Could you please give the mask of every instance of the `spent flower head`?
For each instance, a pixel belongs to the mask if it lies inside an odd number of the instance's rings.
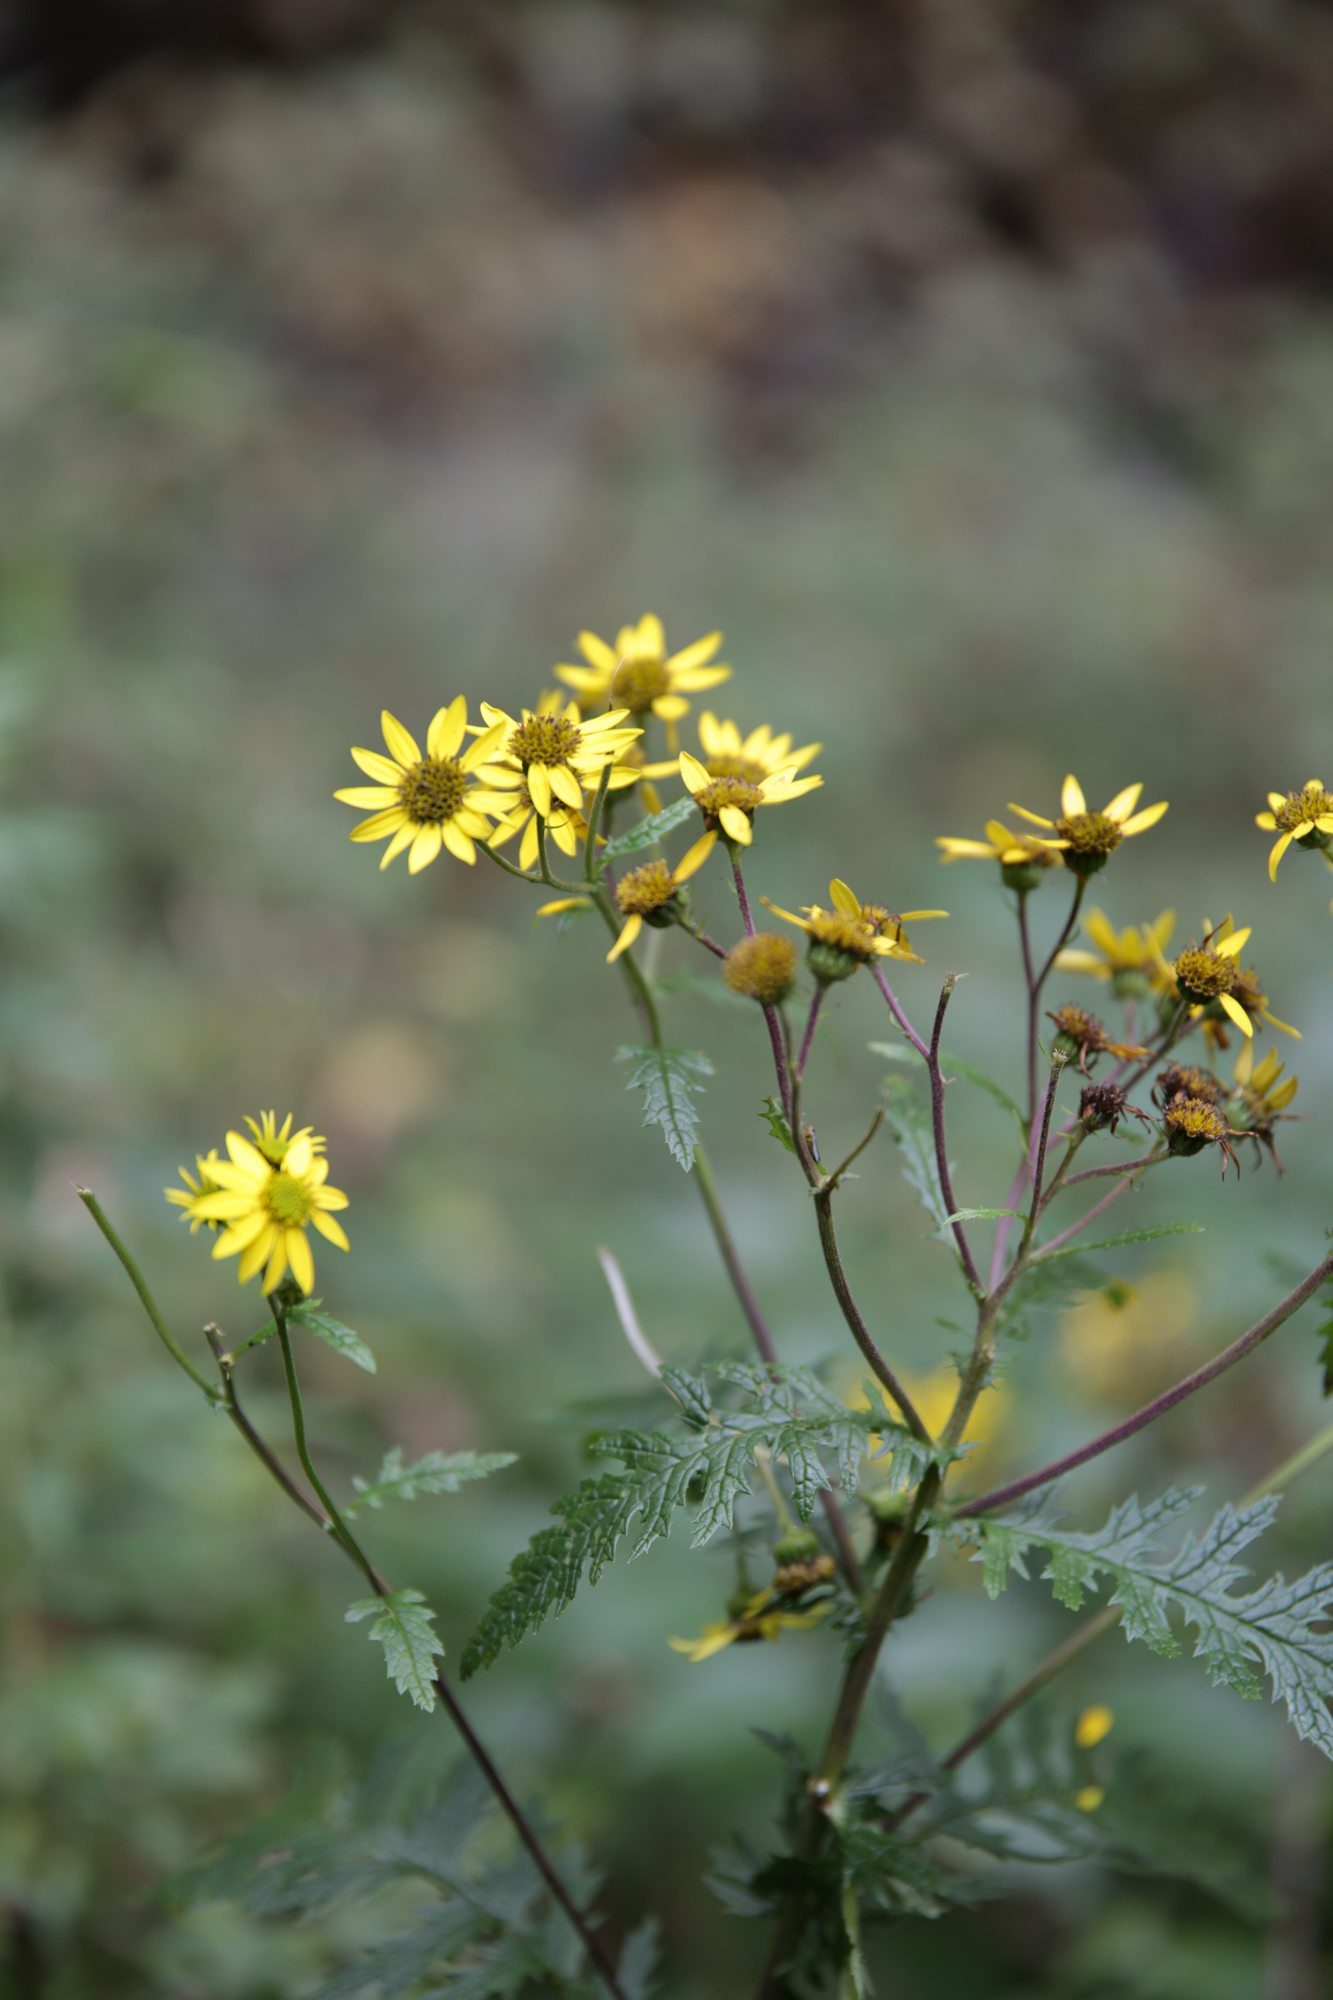
[[[1077,1056],[1079,1068],[1085,1076],[1089,1074],[1088,1059],[1103,1053],[1110,1053],[1123,1060],[1147,1059],[1149,1051],[1145,1048],[1113,1041],[1100,1021],[1087,1011],[1072,1004],[1047,1013],[1056,1027],[1055,1046],[1071,1056]]]
[[[1234,1136],[1221,1112],[1210,1102],[1181,1093],[1167,1101],[1163,1109],[1163,1127],[1170,1153],[1185,1157],[1193,1156],[1213,1144],[1219,1145],[1224,1155],[1223,1178],[1228,1162],[1240,1167],[1230,1141]]]
[[[795,982],[798,966],[796,949],[784,935],[770,932],[759,932],[742,939],[728,953],[723,965],[723,978],[729,988],[766,1006],[780,1005],[789,995]]]
[[[409,870],[414,873],[433,862],[444,845],[455,857],[472,865],[476,859],[475,842],[490,838],[490,815],[505,813],[508,801],[488,788],[486,762],[498,746],[504,730],[497,726],[483,731],[464,751],[462,747],[467,730],[467,700],[461,695],[435,715],[429,727],[424,757],[413,736],[386,710],[382,712],[382,731],[391,756],[355,747],[351,756],[375,785],[341,789],[333,795],[342,802],[374,811],[351,831],[350,838],[360,843],[388,838],[389,844],[380,864],[383,869],[405,848],[409,849]]]
[[[1307,849],[1321,851],[1329,860],[1330,838],[1333,834],[1333,797],[1318,778],[1307,782],[1300,792],[1269,793],[1269,809],[1256,815],[1256,825],[1266,831],[1276,831],[1279,837],[1272,847],[1269,858],[1270,879],[1275,880],[1278,865],[1288,846],[1293,842]]]
[[[1033,824],[1049,829],[1057,837],[1042,844],[1061,853],[1065,865],[1084,882],[1101,869],[1122,841],[1155,826],[1168,809],[1167,801],[1160,802],[1138,813],[1134,810],[1143,786],[1138,783],[1125,788],[1100,812],[1088,810],[1083,790],[1072,773],[1064,781],[1061,796],[1061,817],[1053,822],[1010,802],[1010,809]]]

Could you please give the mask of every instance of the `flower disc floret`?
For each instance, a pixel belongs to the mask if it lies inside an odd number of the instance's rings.
[[[1164,1110],[1164,1124],[1171,1152],[1187,1156],[1195,1154],[1209,1144],[1223,1142],[1227,1137],[1228,1129],[1225,1121],[1215,1106],[1203,1100],[1180,1095],[1168,1101]]]
[[[759,932],[738,942],[727,955],[723,965],[723,978],[729,988],[766,1006],[777,1006],[788,997],[795,982],[798,963],[796,950],[787,938],[777,933]]]
[[[456,760],[428,756],[408,770],[399,784],[399,800],[408,817],[419,825],[444,824],[455,817],[462,807],[467,788],[466,775]]]
[[[718,823],[724,810],[729,809],[751,815],[764,800],[760,783],[739,775],[723,775],[711,778],[709,783],[695,794],[695,801],[708,823]]]
[[[1122,826],[1107,813],[1086,812],[1059,818],[1056,824],[1057,834],[1066,842],[1069,852],[1079,857],[1099,857],[1102,862],[1121,844],[1124,834]]]
[[[1219,953],[1206,946],[1189,948],[1176,960],[1175,973],[1182,995],[1193,1002],[1205,1003],[1229,995],[1236,984],[1237,970],[1233,958]]]
[[[480,705],[485,724],[501,731],[505,748],[488,778],[496,786],[514,793],[525,786],[532,809],[546,821],[562,811],[582,813],[585,786],[595,786],[605,766],[615,766],[619,757],[642,733],[636,728],[620,728],[627,711],[622,708],[580,721],[578,703],[564,700],[558,693],[543,694],[535,710],[524,709],[517,719],[485,702]],[[517,802],[512,797],[504,801],[512,816]],[[627,781],[637,780],[637,771]]]
[[[210,1169],[219,1191],[201,1196],[193,1205],[200,1220],[226,1224],[213,1247],[214,1258],[240,1255],[239,1278],[243,1284],[263,1267],[263,1292],[270,1293],[290,1269],[303,1290],[309,1293],[314,1284],[314,1267],[306,1230],[312,1226],[337,1247],[348,1250],[348,1239],[331,1212],[347,1207],[347,1195],[327,1185],[328,1161],[316,1154],[308,1132],[290,1141],[280,1165],[274,1165],[256,1146],[238,1132],[227,1133],[228,1160],[211,1159]]]
[[[566,716],[553,714],[525,714],[523,721],[512,730],[506,745],[508,752],[526,768],[532,764],[556,766],[567,762],[580,748],[582,737],[580,728]]]
[[[662,908],[675,894],[676,882],[666,861],[658,859],[642,865],[625,876],[616,889],[616,899],[622,913],[645,916]]]
[[[498,748],[505,731],[497,726],[473,732],[476,740],[463,748],[468,729],[466,699],[461,696],[435,714],[429,728],[425,754],[404,726],[386,710],[380,718],[389,755],[354,747],[352,757],[375,784],[338,790],[334,797],[353,806],[373,809],[370,816],[352,829],[350,838],[358,843],[388,839],[381,869],[407,848],[409,872],[415,873],[433,862],[443,848],[470,865],[476,861],[475,842],[489,840],[492,816],[504,815],[509,801],[488,789],[486,761]]]

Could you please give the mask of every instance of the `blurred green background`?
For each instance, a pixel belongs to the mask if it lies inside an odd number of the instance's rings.
[[[157,1889],[218,1835],[246,1824],[330,1744],[357,1771],[383,1742],[447,1730],[410,1715],[344,1610],[350,1580],[163,1357],[71,1189],[90,1183],[141,1255],[186,1342],[212,1317],[239,1337],[259,1312],[160,1198],[177,1165],[265,1106],[326,1132],[354,1254],[319,1253],[320,1291],[377,1349],[374,1380],[311,1352],[314,1436],[339,1494],[390,1445],[519,1450],[519,1467],[457,1497],[366,1517],[385,1568],[429,1593],[453,1659],[506,1563],[582,1469],[570,1402],[641,1386],[602,1285],[594,1246],[615,1248],[658,1348],[681,1361],[746,1349],[698,1203],[610,1060],[635,1029],[589,927],[533,929],[527,892],[484,865],[381,874],[332,797],[386,704],[416,730],[450,697],[531,702],[585,625],[604,634],[654,608],[676,647],[719,625],[735,672],[718,711],[822,741],[823,790],[761,820],[749,883],[788,906],[817,899],[834,871],[897,908],[948,903],[900,986],[918,1020],[956,968],[951,1044],[1016,1086],[1021,1072],[1011,920],[989,868],[938,870],[933,835],[972,834],[1010,799],[1049,811],[1071,766],[1096,805],[1135,778],[1172,811],[1095,885],[1113,919],[1250,922],[1275,1012],[1304,1029],[1285,1177],[1182,1162],[1117,1213],[1203,1222],[1208,1233],[1123,1256],[1136,1303],[1048,1317],[1006,1380],[1011,1439],[984,1462],[998,1476],[1065,1450],[1230,1337],[1318,1255],[1326,1222],[1330,934],[1323,870],[1294,853],[1271,888],[1253,815],[1267,792],[1330,770],[1333,612],[1333,20],[1318,6],[732,0],[709,6],[225,0],[191,9],[37,0],[0,10],[0,627],[3,1222],[0,1891],[8,1995],[257,2000],[303,1994],[362,1931],[355,1910],[304,1931],[163,1905]],[[745,1988],[763,1940],[716,1908],[700,1881],[710,1841],[767,1830],[778,1770],[749,1727],[819,1737],[837,1645],[818,1634],[688,1667],[665,1643],[719,1615],[731,1569],[674,1541],[604,1582],[467,1696],[521,1788],[542,1788],[606,1868],[614,1924],[662,1913],[671,1996],[715,2000]],[[1305,2000],[1328,1989],[1324,1774],[1272,1713],[1110,1637],[1047,1698],[1054,1714],[1110,1701],[1116,1751],[1150,1750],[1163,1780],[1295,1897],[1293,1921],[1268,1934],[1195,1893],[1071,1870],[969,1916],[895,1929],[875,1964],[883,1995]],[[755,1115],[772,1079],[747,1013],[682,994],[667,1032],[713,1057],[704,1132],[783,1354],[818,1361],[846,1346],[818,1273],[806,1198]],[[1308,1314],[1254,1363],[1070,1486],[1079,1520],[1185,1475],[1233,1498],[1324,1422]],[[994,1668],[1017,1677],[1070,1627],[1042,1585],[1015,1585],[993,1608],[957,1566],[888,1648],[889,1675],[934,1742],[950,1742]],[[883,1144],[843,1199],[848,1264],[885,1346],[917,1378],[948,1362],[949,1275]],[[859,983],[838,993],[812,1086],[825,1153],[856,1133],[879,1084],[883,1014]],[[1010,1136],[986,1098],[953,1114],[960,1201],[1003,1201]],[[1326,1471],[1292,1497],[1266,1561],[1305,1565],[1328,1553]],[[696,898],[727,938],[736,911],[713,864]],[[281,1416],[268,1351],[250,1370],[257,1414]]]

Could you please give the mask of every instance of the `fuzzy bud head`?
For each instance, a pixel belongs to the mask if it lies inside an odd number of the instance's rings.
[[[773,932],[760,932],[743,939],[728,953],[723,966],[723,978],[730,989],[767,1006],[780,1004],[790,995],[799,965],[796,949],[786,937]]]

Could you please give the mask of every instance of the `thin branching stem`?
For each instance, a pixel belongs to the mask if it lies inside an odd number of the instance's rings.
[[[865,1323],[850,1287],[842,1261],[832,1215],[831,1187],[825,1185],[816,1190],[814,1200],[822,1249],[833,1290],[848,1327],[873,1374],[900,1411],[905,1422],[919,1440],[930,1443],[930,1434],[906,1391],[877,1347]]]
[[[816,985],[811,1001],[800,1050],[794,1068],[794,1077],[798,1083],[803,1081],[813,1039],[827,989],[822,982]]]
[[[1090,1180],[1120,1175],[1133,1176],[1172,1157],[1167,1151],[1163,1150],[1136,1161],[1129,1161],[1083,1171],[1064,1180],[1062,1187],[1066,1190]],[[1054,1194],[1057,1190],[1053,1187],[1048,1194]]]
[[[166,1324],[133,1257],[103,1211],[96,1197],[89,1189],[78,1187],[76,1193],[125,1270],[157,1335],[177,1364],[196,1386],[215,1404],[226,1399],[218,1385],[209,1381],[191,1362]]]
[[[1035,1115],[1036,1091],[1037,1012],[1034,1002],[1035,984],[1027,910],[1028,891],[1019,891],[1017,899],[1017,916],[1028,999],[1027,1044],[1027,1117],[1029,1127]]]
[[[853,1163],[872,1142],[882,1126],[887,1110],[888,1101],[887,1097],[880,1102],[867,1132],[836,1169],[828,1177],[829,1193],[835,1191]]]
[[[226,1352],[216,1323],[210,1323],[202,1330],[219,1364],[223,1380],[227,1414],[249,1447],[292,1501],[322,1530],[331,1531],[331,1523],[325,1513],[304,1494],[290,1477],[274,1453],[250,1423],[241,1406],[234,1384],[234,1357]]]
[[[1049,1483],[1115,1447],[1238,1364],[1282,1326],[1306,1302],[1333,1273],[1333,1254],[1324,1260],[1272,1310],[1221,1353],[1085,1446],[1057,1461],[968,1502],[954,1510],[955,1518],[968,1518],[987,1513]]]
[[[516,867],[496,851],[488,841],[476,841],[476,847],[505,872],[517,879],[531,885],[540,885],[542,877]]]
[[[588,817],[583,860],[585,881],[591,883],[598,879],[596,848],[598,829],[607,796],[613,759],[608,761],[602,767],[592,805]]]
[[[932,1107],[932,1123],[938,1176],[947,1214],[952,1216],[957,1208],[952,1186],[947,1144],[945,1102],[945,1083],[941,1070],[939,1052],[945,1014],[957,982],[957,974],[950,974],[942,986],[927,1057]],[[954,1222],[951,1227],[967,1281],[976,1298],[984,1296],[981,1281],[962,1223]]]
[[[740,864],[740,860],[734,844],[729,843],[730,857],[739,906],[746,934],[749,938],[755,936],[755,926]]]

